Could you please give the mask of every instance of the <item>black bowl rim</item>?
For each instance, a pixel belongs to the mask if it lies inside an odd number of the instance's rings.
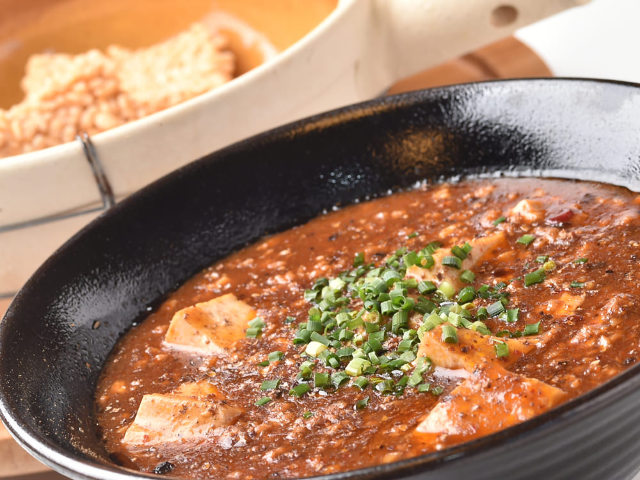
[[[526,421],[492,434],[438,451],[407,459],[344,472],[304,478],[319,480],[390,478],[433,470],[443,464],[480,453],[505,444],[508,440],[544,434],[545,430],[562,427],[562,423],[578,421],[640,386],[640,362],[595,388],[553,409]],[[380,114],[380,108],[420,103],[433,95],[437,96],[446,91],[471,88],[475,86],[530,83],[605,84],[640,89],[640,83],[596,78],[566,77],[532,77],[530,78],[504,79],[465,83],[414,91],[365,101],[324,112],[285,124],[234,143],[215,152],[206,159],[198,159],[173,171],[139,190],[96,218],[71,237],[44,262],[17,293],[15,300],[28,294],[29,286],[47,272],[49,264],[54,262],[59,253],[70,248],[96,223],[105,218],[109,218],[158,186],[171,182],[172,177],[180,173],[186,173],[194,164],[204,161],[215,162],[218,157],[253,144],[280,137],[289,132],[305,126],[308,130],[332,120],[339,120],[342,115],[363,112],[365,117]],[[130,480],[137,478],[157,478],[159,476],[110,464],[75,458],[66,451],[41,438],[20,419],[20,413],[10,408],[4,392],[0,387],[0,419],[17,442],[34,457],[61,473],[79,479]],[[14,313],[13,300],[0,324],[0,343],[4,337]]]

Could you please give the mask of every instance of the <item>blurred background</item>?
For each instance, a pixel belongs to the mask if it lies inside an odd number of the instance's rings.
[[[296,95],[290,84],[278,83],[301,52],[312,42],[346,42],[347,36],[332,40],[327,33],[344,3],[336,0],[193,0],[187,3],[166,0],[87,2],[86,0],[0,0],[0,314],[7,309],[12,295],[32,272],[60,243],[103,210],[105,195],[117,200],[166,171],[145,176],[140,165],[118,173],[130,180],[127,187],[115,192],[97,188],[85,162],[78,173],[64,163],[65,156],[84,159],[85,153],[74,138],[79,133],[97,135],[96,150],[106,163],[109,140],[127,124],[150,115],[160,122],[188,122],[189,111],[198,108],[197,100],[218,101],[214,89],[230,96],[251,80],[282,89],[276,103],[265,104],[262,123],[255,125],[255,132],[281,122],[345,103],[348,96],[317,96],[326,99],[309,105],[307,109],[290,107],[281,115],[276,106]],[[401,79],[381,74],[383,88],[362,83],[349,87],[354,101],[435,86],[501,78],[563,76],[613,79],[640,83],[640,62],[637,61],[637,46],[640,45],[640,0],[592,0],[591,3],[556,0],[560,11],[577,3],[585,4],[558,13],[552,9],[533,14],[548,17],[521,28],[522,13],[509,2],[493,2],[490,16],[476,20],[492,22],[491,34],[479,32],[471,22],[460,36],[460,24],[455,25],[459,52],[449,58],[444,48],[438,55],[424,56],[422,50],[439,51],[437,45],[410,45],[400,70],[413,73]],[[68,205],[44,213],[43,220],[32,213],[47,203],[31,192],[36,207],[15,214],[7,198],[34,188],[34,192],[50,188],[38,178],[43,175],[66,192],[87,190],[93,197],[75,209]],[[33,459],[12,441],[8,433],[0,426],[0,478],[49,479],[61,478]],[[356,26],[358,9],[371,0],[344,9],[342,16],[355,15],[348,20],[362,35],[375,35],[377,26]],[[447,33],[448,22],[455,23],[455,12],[439,17],[435,29]],[[217,146],[239,139],[222,128]],[[377,75],[376,62],[386,63],[381,54],[370,59],[372,76]],[[318,60],[311,49],[301,60],[304,66]],[[200,154],[187,154],[181,164],[211,150],[202,143]],[[121,130],[126,141],[135,142],[136,130]],[[107,177],[116,177],[114,164],[106,164]],[[88,178],[85,187],[73,180],[75,174]],[[156,117],[188,103],[171,117]],[[322,88],[330,92],[342,88],[330,83]],[[476,0],[466,0],[459,4],[471,9]],[[360,38],[358,41],[375,44],[376,38]],[[242,122],[245,111],[228,123]],[[402,0],[407,9],[419,3]],[[272,64],[280,67],[259,70]],[[188,142],[199,144],[190,136]]]

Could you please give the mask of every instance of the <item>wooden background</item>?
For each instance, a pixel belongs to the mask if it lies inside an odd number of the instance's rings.
[[[507,38],[455,60],[423,72],[397,83],[388,90],[389,94],[450,84],[505,78],[536,77],[551,76],[550,70],[528,47],[514,38]],[[43,465],[34,459],[15,443],[6,430],[0,424],[0,479],[35,480],[56,480],[64,478],[50,471]],[[4,313],[10,301],[0,299],[0,316]]]

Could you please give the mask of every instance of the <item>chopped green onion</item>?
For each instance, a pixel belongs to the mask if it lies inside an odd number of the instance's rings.
[[[295,336],[293,340],[294,345],[300,344],[304,344],[309,343],[310,339],[311,332],[305,329],[302,329],[297,331]]]
[[[327,345],[317,341],[311,341],[307,346],[304,352],[313,357],[317,357],[324,351],[328,349]]]
[[[575,260],[574,259],[574,263],[579,264],[583,264],[588,262],[588,258],[582,257]]]
[[[277,388],[280,382],[280,379],[276,379],[272,380],[266,380],[262,382],[261,387],[260,387],[262,391],[273,390]]]
[[[441,247],[441,243],[437,241],[432,241],[434,242],[431,242],[426,246],[424,250],[430,254],[432,254],[436,251]]]
[[[442,265],[454,268],[459,269],[462,267],[462,260],[456,256],[446,256],[441,260]]]
[[[484,335],[491,335],[491,332],[486,325],[481,321],[475,321],[470,325],[470,329],[475,331]]]
[[[429,331],[433,329],[444,322],[444,321],[439,315],[435,313],[431,313],[430,315],[426,316],[423,323],[418,330],[418,334],[423,333]]]
[[[355,333],[349,330],[345,329],[340,331],[338,338],[339,341],[348,341],[354,338]]]
[[[419,385],[418,384],[417,390],[418,392],[423,393],[429,392],[431,388],[431,384],[427,383],[423,383]]]
[[[507,343],[505,342],[499,342],[494,345],[495,347],[496,356],[499,358],[508,356],[509,354],[509,348]]]
[[[329,339],[322,335],[314,331],[314,332],[311,333],[310,338],[312,340],[312,344],[314,342],[318,342],[323,344],[326,346],[328,346],[330,342],[329,343]]]
[[[431,388],[431,393],[435,396],[439,396],[444,391],[444,387],[442,386],[436,386]]]
[[[336,355],[340,358],[350,357],[353,353],[355,349],[351,347],[346,347],[336,350]]]
[[[572,281],[570,285],[572,289],[573,288],[582,288],[584,287],[586,283],[584,282]]]
[[[436,286],[433,282],[429,281],[420,281],[417,286],[418,290],[420,294],[428,294],[432,293],[436,291]]]
[[[484,307],[480,307],[477,309],[476,316],[479,320],[483,320],[488,318],[489,317],[487,309]]]
[[[299,378],[307,379],[311,376],[314,363],[309,361],[305,361],[300,365],[299,370]]]
[[[353,266],[356,267],[357,267],[363,264],[365,259],[364,257],[364,253],[363,252],[359,252],[355,254],[353,262]]]
[[[501,301],[497,301],[487,307],[486,306],[487,313],[489,317],[495,317],[505,312],[505,308],[502,302]]]
[[[544,268],[542,268],[526,274],[524,278],[524,282],[525,288],[535,284],[541,283],[545,280],[546,276]]]
[[[308,302],[314,302],[317,298],[320,292],[315,290],[309,289],[304,291],[304,299]]]
[[[394,380],[390,380],[386,379],[376,384],[374,388],[379,392],[383,394],[393,392],[395,385],[393,381]]]
[[[307,321],[306,328],[307,330],[312,333],[318,333],[322,331],[323,330],[323,326],[321,320],[310,319]],[[310,309],[313,310],[318,310],[316,309]]]
[[[361,376],[354,379],[353,383],[357,386],[362,390],[363,390],[368,386],[369,382],[367,378],[362,376]]]
[[[462,288],[458,294],[458,298],[457,296],[458,303],[463,304],[473,301],[475,298],[476,293],[474,288],[472,286],[469,286]]]
[[[524,329],[523,332],[524,335],[535,335],[539,333],[539,330],[540,322],[538,322],[531,324],[527,324]]]
[[[514,309],[508,309],[506,313],[506,321],[510,323],[516,322],[518,320],[519,310],[518,308]]]
[[[369,397],[367,396],[362,399],[357,401],[355,405],[356,409],[363,409],[367,406],[369,401]]]
[[[331,383],[336,387],[334,388],[338,388],[349,379],[349,375],[341,371],[337,372],[336,372],[331,375]]]
[[[443,296],[447,299],[448,299],[452,298],[455,293],[455,289],[452,284],[446,281],[442,281],[438,287],[438,291],[442,293]]]
[[[290,389],[289,394],[289,395],[297,397],[301,397],[305,394],[311,390],[310,384],[302,383],[297,385]]]
[[[539,263],[543,264],[549,260],[549,256],[547,255],[541,255],[536,258],[536,262]]]
[[[259,406],[263,406],[267,404],[273,400],[270,397],[266,396],[264,396],[255,402],[254,405]]]
[[[525,234],[518,238],[516,242],[517,243],[527,246],[532,243],[535,239],[536,237],[533,235],[529,234]]]
[[[410,234],[407,237],[407,239],[411,239],[417,237],[419,235],[418,232],[414,232]]]
[[[458,343],[457,330],[452,326],[446,324],[442,326],[442,334],[441,338],[442,342],[449,343]]]
[[[246,337],[251,338],[255,338],[259,337],[263,330],[255,327],[248,327],[246,331]]]
[[[253,338],[257,338],[261,334],[263,329],[265,325],[264,321],[259,317],[255,317],[254,319],[248,322],[248,327],[246,331],[246,337]]]
[[[502,216],[493,221],[493,225],[496,226],[506,221],[507,220],[506,217]]]
[[[353,358],[345,368],[345,373],[350,376],[355,377],[361,375],[365,369],[371,366],[371,362],[362,358]]]
[[[461,247],[456,245],[451,248],[451,253],[453,253],[453,255],[461,260],[463,260],[467,258],[467,252]]]
[[[402,310],[395,313],[392,317],[392,332],[397,334],[400,333],[400,330],[408,326],[408,313],[406,310]]]
[[[261,367],[265,367],[269,365],[270,363],[270,361],[268,360],[263,360],[265,361],[258,362],[257,365]]]
[[[314,414],[314,412],[310,411],[305,411],[302,416],[303,416],[303,418],[307,419],[311,418]]]
[[[460,275],[460,280],[466,283],[473,283],[475,279],[475,275],[472,271],[468,270],[464,270]]]
[[[280,351],[273,351],[275,352],[270,352],[268,355],[268,360],[270,363],[273,362],[281,360],[284,356],[284,353]]]
[[[410,251],[402,257],[404,262],[405,266],[410,267],[408,266],[416,265],[420,263],[420,259],[417,253],[413,251]]]
[[[314,386],[317,388],[323,388],[329,385],[330,383],[330,378],[328,373],[324,373],[316,372],[314,375]]]

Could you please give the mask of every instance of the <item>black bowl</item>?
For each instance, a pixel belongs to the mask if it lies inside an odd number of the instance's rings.
[[[633,85],[610,82],[558,79],[511,81],[453,86],[382,99],[307,119],[241,142],[184,167],[125,200],[72,238],[43,265],[18,294],[0,325],[0,413],[9,430],[30,453],[60,472],[75,478],[114,479],[153,477],[113,465],[98,438],[93,413],[93,393],[100,370],[115,343],[130,326],[171,291],[203,267],[267,233],[279,231],[307,220],[328,208],[411,186],[417,180],[485,174],[548,176],[606,181],[640,191],[640,89]],[[328,476],[334,479],[359,478],[482,479],[629,478],[640,466],[640,371],[639,364],[600,387],[541,416],[495,434],[436,453],[382,466]]]

